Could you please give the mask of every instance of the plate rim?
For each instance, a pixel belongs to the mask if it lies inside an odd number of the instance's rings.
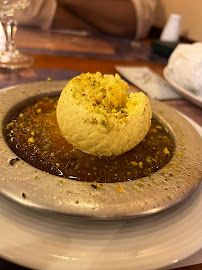
[[[191,250],[186,248],[182,253],[178,251],[178,254],[174,250],[174,254],[170,255],[171,254],[167,255],[167,251],[165,252],[162,248],[162,250],[164,254],[166,253],[167,258],[163,260],[162,261],[162,257],[158,262],[158,264],[156,261],[152,262],[150,261],[144,264],[144,265],[145,266],[140,269],[147,270],[162,269],[162,268],[170,266],[175,267],[176,263],[180,262],[188,257],[192,255],[201,249],[201,240],[200,242],[200,246],[197,241],[197,245],[192,245],[192,246]],[[3,251],[2,253],[1,243],[0,245],[0,255],[5,259],[26,267],[33,267],[33,260],[31,262],[27,255],[26,257],[22,252],[22,257],[20,258],[16,258],[16,249],[11,243],[11,246],[15,252],[11,254],[6,254],[6,250],[3,245]],[[37,269],[49,269],[50,265],[52,267],[53,262],[53,267],[54,267],[54,260],[52,263],[50,261],[47,267],[47,260],[45,260],[44,255],[43,256],[40,261],[38,261],[34,265]],[[78,270],[79,269],[74,261],[68,260],[67,259],[65,264],[64,259],[59,269],[61,270],[66,269],[66,265],[67,267],[69,262],[70,264],[70,269]],[[176,205],[176,207],[167,210],[171,213],[171,217],[173,217],[173,221],[179,222],[178,218],[176,221],[175,217],[178,217],[179,212],[180,210],[181,209],[180,205]],[[202,203],[201,197],[202,191],[202,182],[200,185],[200,191],[198,188],[197,192],[200,193],[197,195],[197,199],[195,199],[195,203],[196,203],[198,204],[197,209],[202,209],[201,207]],[[186,213],[189,217],[185,219],[193,220],[189,218],[191,217],[190,216],[191,211],[189,208],[190,202],[192,202],[191,198],[187,198],[186,202],[186,206],[188,206],[186,209]],[[129,270],[134,269],[134,266],[131,266],[131,261],[133,262],[135,259],[135,255],[133,259],[130,258],[130,263],[126,269]],[[165,216],[165,212],[155,213],[156,219],[161,219],[161,215]],[[12,208],[13,201],[8,201],[12,203],[11,204],[10,206],[9,204],[5,207],[10,208],[11,212],[10,214],[12,219],[13,216],[12,213],[13,208]],[[31,221],[29,216],[29,221],[31,226],[33,226],[32,222],[34,219],[33,216]],[[46,250],[46,257],[50,255],[50,251]],[[178,207],[180,208],[177,211],[177,215],[176,213],[172,216],[173,211],[175,212]],[[114,221],[122,224],[124,220],[117,220],[119,221]],[[17,225],[13,226],[14,230],[19,229]],[[59,241],[58,235],[57,234],[53,237],[58,238],[55,242]],[[43,241],[38,243],[40,244],[40,245],[45,247]],[[63,258],[59,256],[58,257],[56,256],[60,262]],[[22,219],[21,217],[19,227],[23,222],[23,217]],[[27,231],[26,234],[22,229],[20,230],[22,234],[26,235]],[[120,264],[118,270],[122,270],[121,266]],[[26,217],[26,212],[25,214],[22,208],[22,212]],[[192,211],[196,206],[196,204],[194,204]],[[143,219],[146,217],[139,217],[139,219]],[[161,224],[160,226],[164,227],[163,223],[159,223]],[[193,219],[196,218],[196,214],[195,216],[194,214]],[[118,269],[113,266],[112,269]],[[136,220],[137,219],[132,219],[132,222]],[[39,236],[34,234],[34,238],[35,237]],[[80,263],[82,260],[77,259]],[[20,209],[23,205],[19,205]],[[92,220],[87,221],[92,223]],[[0,196],[0,201],[2,198],[2,196]],[[2,215],[1,211],[0,210],[0,215]],[[6,237],[5,233],[2,234]],[[26,259],[22,260],[22,258],[23,257]],[[13,205],[14,209],[16,205]],[[199,212],[197,216],[200,216]],[[100,270],[99,266],[97,270]],[[16,213],[19,214],[18,210]],[[198,220],[195,220],[195,224],[196,222]],[[107,223],[111,221],[106,221]],[[24,248],[26,249],[26,244]],[[142,260],[146,261],[144,258]],[[38,248],[40,247],[37,244]],[[154,254],[155,255],[155,259],[156,259],[156,255]],[[97,222],[101,222],[103,221],[99,221]],[[1,227],[1,223],[0,221],[0,225]],[[56,269],[54,268],[50,268],[52,269]],[[86,269],[90,269],[92,268],[88,268]],[[32,213],[29,214],[32,215]],[[39,214],[42,215],[42,213]],[[190,226],[187,227],[190,228]],[[201,228],[200,225],[199,228]],[[151,217],[150,215],[149,218]],[[172,237],[172,232],[171,235]],[[57,261],[56,264],[57,266]]]
[[[167,65],[163,70],[163,74],[166,80],[174,89],[176,91],[179,93],[188,100],[198,106],[202,108],[202,97],[195,95],[191,92],[187,90],[181,86],[179,85],[174,81],[173,81],[169,75],[169,71],[173,72],[172,71],[172,69],[170,69]]]

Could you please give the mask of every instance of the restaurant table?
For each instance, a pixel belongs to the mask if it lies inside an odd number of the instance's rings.
[[[19,28],[17,33],[16,40],[17,46],[20,51],[34,57],[35,61],[34,65],[29,68],[16,71],[0,69],[0,89],[11,86],[23,83],[27,83],[46,80],[67,80],[83,72],[98,72],[112,74],[117,73],[115,65],[128,66],[146,66],[163,78],[163,69],[167,63],[167,59],[154,53],[151,48],[152,37],[142,41],[137,41],[128,39],[99,35],[93,35],[83,32],[63,32],[55,31],[45,32],[37,29],[25,28]],[[202,127],[202,109],[184,99],[178,100],[165,100],[163,102],[181,112],[190,118]],[[180,270],[202,270],[202,250],[196,254],[173,267],[177,267]],[[25,269],[24,267],[16,265],[3,259],[0,259],[0,269],[12,269],[10,270]],[[129,85],[132,89],[139,90],[133,85]],[[189,265],[191,261],[194,265]],[[165,269],[174,269],[169,267]]]

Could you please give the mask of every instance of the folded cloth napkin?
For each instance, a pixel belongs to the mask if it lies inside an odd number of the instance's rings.
[[[202,43],[200,42],[195,42],[197,43],[189,44],[179,44],[170,56],[169,61],[168,59],[167,69],[172,71],[172,80],[177,84],[187,90],[192,91],[196,94],[200,96],[202,96]]]

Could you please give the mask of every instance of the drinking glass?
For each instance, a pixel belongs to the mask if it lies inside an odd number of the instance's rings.
[[[14,14],[15,10],[25,9],[29,6],[30,2],[30,0],[4,0],[0,2],[1,22],[3,26],[6,38],[5,51],[0,54],[0,67],[11,69],[15,69],[24,68],[31,66],[34,62],[33,58],[23,54],[19,52],[16,48],[15,40],[15,36],[17,29],[17,23],[14,17]]]

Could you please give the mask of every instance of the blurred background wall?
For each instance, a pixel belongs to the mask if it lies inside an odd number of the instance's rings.
[[[171,13],[176,13],[181,15],[182,16],[181,27],[181,35],[186,38],[190,39],[194,41],[202,41],[202,0],[158,0],[158,2],[154,19],[154,26],[161,28],[163,28],[168,18]]]

